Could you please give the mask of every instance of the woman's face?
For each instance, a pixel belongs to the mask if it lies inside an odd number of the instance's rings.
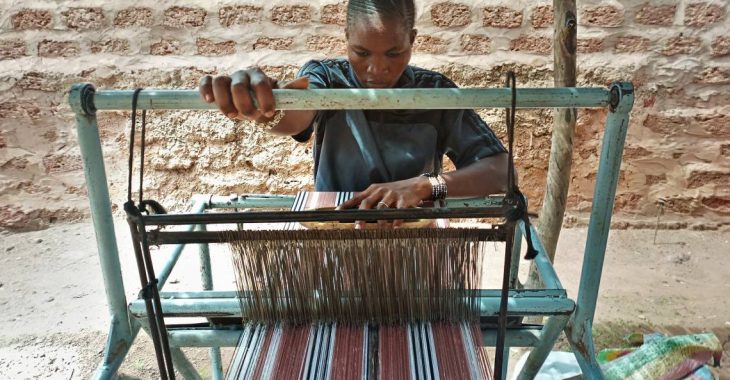
[[[416,35],[416,29],[407,30],[399,20],[381,19],[375,16],[356,21],[347,27],[346,31],[348,50],[348,58],[360,82],[367,88],[387,88],[394,87],[410,60],[412,45]]]

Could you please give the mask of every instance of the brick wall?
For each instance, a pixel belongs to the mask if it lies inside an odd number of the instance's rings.
[[[252,1],[200,2],[9,1],[1,0],[0,31],[0,229],[40,228],[55,220],[76,220],[88,215],[83,176],[73,121],[64,93],[73,82],[89,81],[101,88],[163,87],[192,89],[204,73],[225,73],[257,63],[273,76],[290,79],[307,59],[341,56],[344,51],[344,4],[329,0],[256,2]],[[579,86],[603,86],[614,80],[632,80],[638,89],[616,203],[620,225],[650,226],[657,211],[657,200],[664,199],[669,227],[716,228],[729,222],[730,210],[730,25],[727,2],[721,0],[591,1],[579,2],[578,62]],[[194,193],[292,192],[311,185],[311,146],[269,135],[252,125],[236,125],[214,113],[167,112],[150,114],[147,194],[170,206],[182,204]],[[412,63],[444,72],[462,86],[501,86],[504,70],[516,69],[520,85],[552,86],[552,9],[550,1],[417,1],[419,34]],[[522,183],[536,209],[541,201],[553,122],[549,111],[518,112],[517,152]],[[579,221],[589,211],[605,111],[581,110],[578,119],[568,222]],[[125,149],[128,113],[100,113],[99,118],[114,206],[122,204],[125,190]],[[500,110],[479,111],[500,135],[505,131]]]

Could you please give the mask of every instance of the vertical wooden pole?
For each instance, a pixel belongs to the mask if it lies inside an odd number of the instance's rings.
[[[552,135],[552,141],[546,187],[538,224],[538,232],[549,259],[554,262],[556,248],[563,220],[570,181],[574,130],[576,122],[576,109],[563,109],[554,110],[554,125]],[[554,24],[554,82],[556,87],[576,87],[576,57],[577,33],[576,0],[553,0]],[[539,284],[537,270],[532,262],[528,283],[531,287]]]

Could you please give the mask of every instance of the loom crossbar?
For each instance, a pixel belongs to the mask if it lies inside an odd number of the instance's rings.
[[[510,291],[509,313],[550,315],[545,326],[508,327],[506,346],[533,346],[519,379],[530,379],[536,374],[561,332],[565,332],[583,372],[584,378],[601,379],[603,375],[595,358],[591,332],[623,150],[634,94],[633,86],[626,82],[617,82],[606,88],[521,88],[516,90],[517,108],[609,108],[602,142],[578,295],[575,301],[566,296],[552,265],[545,255],[534,228],[531,237],[537,250],[536,265],[546,293],[530,294]],[[101,143],[95,113],[102,110],[131,110],[133,90],[96,90],[92,85],[83,83],[72,86],[68,100],[76,116],[77,129],[102,273],[111,317],[109,334],[102,361],[93,379],[114,379],[140,328],[148,329],[146,314],[139,299],[127,304],[122,278]],[[510,90],[503,88],[479,89],[273,90],[278,109],[392,109],[501,108],[510,106]],[[225,212],[220,216],[202,217],[208,210],[257,207],[288,208],[293,201],[293,197],[265,195],[228,197],[195,196],[194,216],[152,215],[141,218],[147,226],[186,225],[188,232],[205,229],[208,222],[225,223],[236,220]],[[191,346],[211,347],[211,372],[214,379],[222,378],[220,347],[235,345],[241,331],[209,327],[172,327],[168,332],[174,366],[187,379],[199,379],[200,376],[178,347]],[[139,95],[139,109],[158,110],[169,109],[210,110],[216,107],[203,101],[195,90],[142,90]],[[236,312],[237,305],[230,304],[234,297],[220,297],[209,290],[193,297],[164,298],[163,313],[178,311],[185,315],[201,315],[189,312],[202,309],[214,312]],[[189,242],[204,242],[207,238],[187,241],[180,239],[160,272],[160,290]],[[478,217],[487,217],[502,211],[494,200],[489,198],[469,209],[484,213]],[[205,289],[211,288],[210,265],[201,265],[201,280]],[[483,344],[495,345],[495,329],[484,329]],[[513,258],[519,255],[520,238],[525,231],[522,224],[516,231]],[[370,214],[366,216],[408,219],[416,215],[402,215],[395,211],[389,214]],[[456,208],[449,204],[446,211],[424,211],[437,219]],[[201,262],[210,262],[207,244],[200,244]],[[485,293],[484,311],[488,313],[495,307]],[[262,220],[271,215],[260,214],[250,218]],[[506,374],[507,360],[499,370]],[[322,214],[311,214],[311,218],[322,218]],[[343,214],[328,220],[342,220]],[[563,292],[556,295],[548,292],[555,290]],[[511,277],[517,279],[515,266]]]
[[[206,208],[215,209],[227,209],[270,208],[291,209],[295,201],[295,196],[291,195],[249,194],[234,194],[230,196],[204,195],[194,195],[192,199],[193,203],[204,203]],[[488,196],[481,198],[447,198],[444,202],[443,208],[452,209],[461,208],[475,208],[479,207],[488,208],[497,208],[502,207],[504,197],[500,196]]]
[[[196,316],[241,317],[241,310],[239,301],[234,293],[226,292],[216,294],[212,292],[196,292],[199,294],[186,294],[177,292],[167,293],[160,299],[166,317],[191,317]],[[575,303],[567,297],[564,289],[521,290],[511,289],[509,296],[509,314],[517,316],[534,315],[551,315],[570,314],[574,309]],[[497,316],[499,312],[500,290],[481,290],[480,294],[476,297],[480,315],[484,317]],[[146,317],[146,310],[143,300],[135,300],[130,303],[129,310],[136,317],[141,318]],[[197,302],[205,299],[206,302]]]
[[[156,230],[148,232],[148,242],[152,245],[183,244],[203,244],[231,242],[238,238],[229,234],[223,234],[219,232],[205,231],[173,232],[167,232]],[[473,241],[505,241],[506,234],[504,231],[496,229],[479,229],[470,233],[469,238]],[[315,237],[309,238],[305,235],[301,235],[297,238],[301,240],[308,239],[313,239],[322,240],[322,237]],[[353,238],[368,238],[368,231],[364,231],[363,236],[353,236]],[[408,237],[398,237],[402,239],[408,239]],[[416,236],[410,239],[418,239]],[[441,231],[435,231],[436,234]]]
[[[241,335],[240,329],[236,329],[221,327],[214,327],[188,326],[181,325],[177,326],[171,326],[168,331],[171,345],[175,347],[236,347]],[[507,327],[507,344],[511,347],[535,347],[542,337],[544,327],[541,325],[526,325],[518,327]],[[491,329],[482,329],[482,339],[485,346],[496,346],[496,332]]]
[[[401,219],[405,220],[426,219],[457,218],[500,218],[504,216],[504,209],[500,206],[494,207],[435,208],[391,209],[351,210],[327,211],[267,211],[240,213],[234,212],[191,214],[155,214],[141,217],[148,226],[207,224],[254,223],[274,223],[295,221],[299,222],[316,221],[330,221],[353,222],[359,220],[386,220]]]
[[[277,89],[273,91],[277,109],[286,110],[307,110],[368,109],[434,109],[503,108],[511,106],[510,90],[506,88],[450,88],[446,89],[357,89],[297,90]],[[609,105],[611,96],[607,88],[518,88],[517,93],[517,108],[554,108],[559,107],[582,108],[603,108]],[[163,109],[217,109],[216,105],[203,102],[197,90],[144,90],[140,92],[138,109],[158,110]],[[93,96],[93,103],[97,110],[124,110],[129,108],[134,91],[125,90],[97,91]]]

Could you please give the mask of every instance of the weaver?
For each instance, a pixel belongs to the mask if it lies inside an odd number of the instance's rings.
[[[200,88],[201,97],[232,118],[252,120],[271,133],[290,136],[302,143],[314,136],[315,190],[320,191],[360,191],[342,203],[343,208],[378,209],[401,209],[419,207],[423,201],[439,201],[450,197],[479,197],[512,191],[506,187],[514,182],[511,171],[511,157],[494,133],[472,109],[419,110],[276,110],[272,89],[413,88],[452,88],[457,86],[443,74],[408,65],[418,30],[414,29],[416,8],[413,0],[348,0],[345,27],[348,59],[314,60],[303,65],[294,82],[284,84],[255,67],[235,72],[231,76],[203,77]],[[464,323],[475,323],[478,318],[477,290],[481,266],[483,242],[492,236],[479,231],[430,228],[420,229],[370,230],[365,220],[357,222],[361,230],[341,229],[329,230],[235,231],[221,240],[232,241],[244,323],[282,324],[317,331],[332,324],[378,331],[395,331],[405,337],[409,328],[425,332],[414,346],[434,347],[433,329],[459,336]],[[368,355],[365,373],[381,374],[383,378],[401,378],[404,372],[383,372],[371,368],[406,368],[412,378],[465,378],[439,371],[451,367],[433,349],[424,350],[429,356],[414,355],[409,365],[395,359],[398,355]],[[325,370],[307,371],[323,357],[309,355],[303,365],[273,378],[326,378]],[[458,369],[482,379],[487,372],[468,369],[468,363],[480,363],[463,355],[456,362],[467,363]],[[262,350],[246,340],[238,351],[249,358],[240,362],[251,364],[251,354]],[[317,332],[309,335],[314,352],[325,350]],[[471,338],[461,340],[462,350],[446,350],[447,355],[470,351]],[[456,166],[454,171],[442,173],[443,156],[447,155]],[[246,379],[260,372],[234,369]],[[413,352],[401,338],[400,352]],[[400,227],[404,221],[394,220],[391,225]],[[273,356],[290,362],[289,355]],[[422,365],[440,370],[421,371]],[[300,330],[282,329],[284,335]],[[501,319],[506,318],[506,310],[500,310]]]
[[[232,249],[245,329],[228,373],[230,379],[339,379],[343,378],[422,379],[491,379],[487,355],[480,344],[478,293],[486,242],[494,238],[488,230],[423,227],[425,223],[414,221],[403,225],[400,229],[352,229],[350,224],[288,223],[280,230],[243,230],[225,233]],[[293,210],[329,208],[347,200],[353,194],[299,193]],[[428,224],[444,226],[443,220]]]

